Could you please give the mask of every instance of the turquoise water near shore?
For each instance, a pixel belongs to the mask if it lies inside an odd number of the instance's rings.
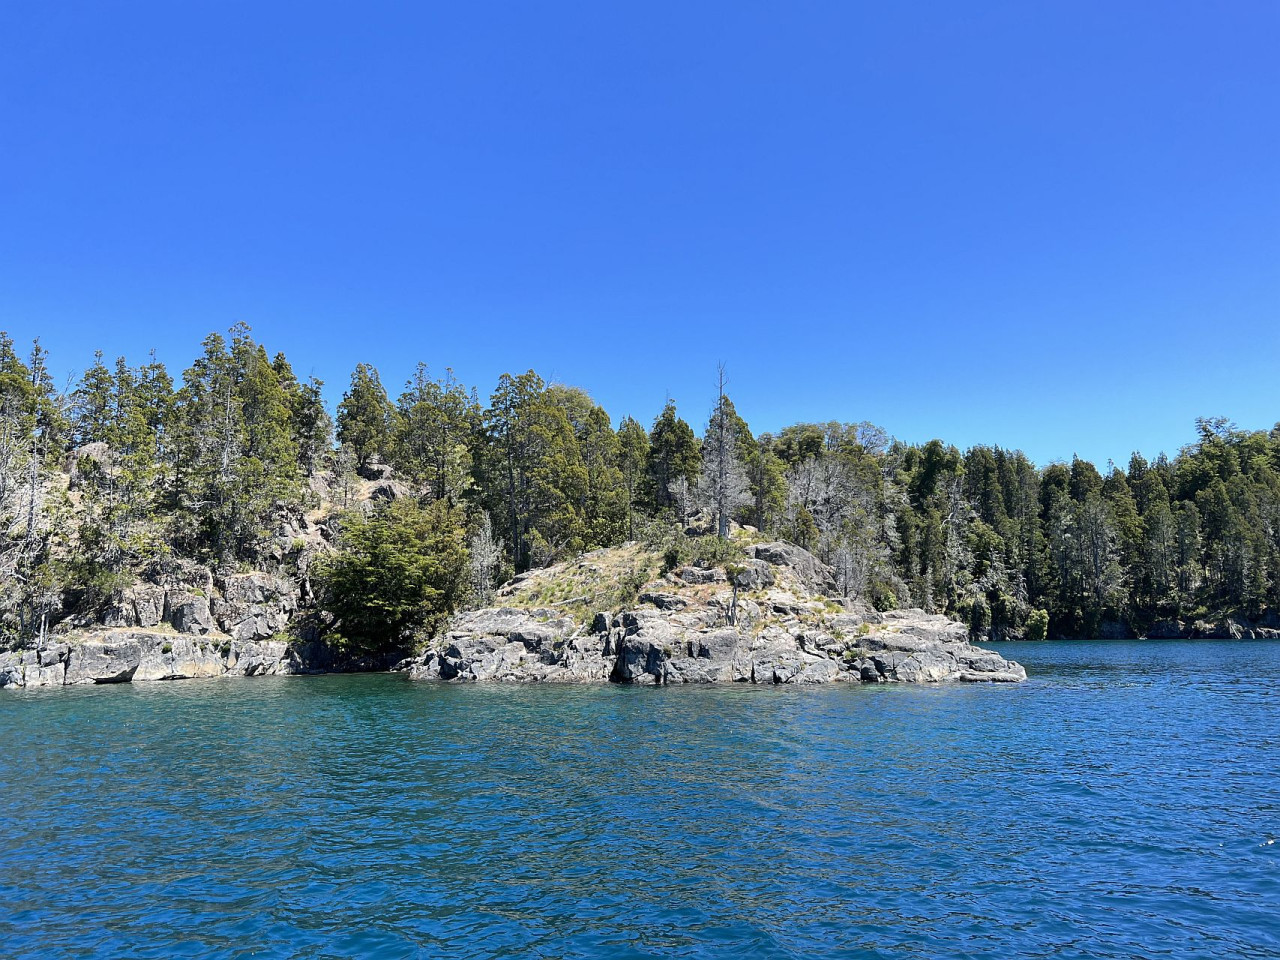
[[[1280,642],[1080,642],[1008,645],[999,649],[1028,666],[1026,685],[779,688],[470,687],[418,684],[390,675],[202,681],[21,691],[0,696],[0,953],[13,957],[1218,957],[1280,957]]]

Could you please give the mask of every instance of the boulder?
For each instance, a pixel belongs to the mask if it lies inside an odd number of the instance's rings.
[[[226,663],[219,648],[209,641],[199,640],[189,636],[180,636],[165,640],[157,635],[140,638],[138,665],[131,679],[136,682],[222,676],[226,671]]]
[[[906,682],[936,682],[956,678],[958,674],[957,661],[952,657],[937,651],[925,650],[913,653],[897,663],[893,673],[895,679]]]
[[[73,486],[77,484],[81,475],[88,471],[98,468],[110,467],[115,462],[115,456],[107,443],[100,441],[95,441],[79,446],[68,455],[65,468],[70,477]]]
[[[22,663],[22,653],[15,651],[0,652],[0,689],[14,689],[25,686]]]
[[[693,566],[685,566],[676,573],[677,578],[688,584],[698,585],[727,582],[727,576],[722,568],[705,568]]]
[[[895,634],[944,643],[967,643],[969,632],[967,625],[937,614],[929,614],[919,609],[905,609],[885,612],[879,618],[877,634],[886,638]],[[855,617],[843,622],[853,622],[859,618]]]
[[[286,675],[309,672],[304,661],[295,655],[292,649],[287,643],[280,641],[250,641],[246,642],[232,641],[226,660],[226,670],[229,674],[243,676]]]
[[[103,626],[112,627],[154,627],[165,618],[165,590],[156,584],[141,583],[125,590],[117,600],[102,611],[98,619]]]
[[[704,536],[713,532],[715,528],[714,517],[708,511],[700,510],[685,521],[684,532],[686,536],[693,537]]]
[[[143,650],[140,643],[130,631],[118,631],[73,646],[70,651],[63,681],[68,685],[90,683],[118,683],[131,681],[140,664]]]
[[[788,569],[809,593],[819,595],[835,594],[836,590],[835,578],[832,570],[806,550],[794,544],[780,541],[754,545],[751,549],[752,556],[773,566]]]
[[[821,659],[810,662],[793,678],[792,682],[805,684],[834,682],[843,679],[848,680],[853,678],[850,674],[841,670],[837,662],[827,659]]]
[[[137,625],[136,615],[132,603],[123,598],[109,604],[98,613],[97,620],[104,626],[116,628],[121,627],[131,627]]]
[[[181,590],[167,592],[165,602],[165,620],[177,631],[184,634],[205,635],[212,631],[214,625],[208,600],[205,596]]]
[[[389,502],[405,498],[410,495],[407,487],[398,481],[388,479],[380,481],[369,490],[369,501],[374,502]]]
[[[390,479],[393,474],[393,469],[390,465],[376,461],[371,461],[358,467],[356,473],[363,479],[370,481],[380,481]]]
[[[671,625],[659,616],[644,616],[634,613],[623,617],[626,632],[619,645],[618,656],[611,675],[616,681],[646,684],[662,683],[666,674],[665,664],[676,655],[679,642]]]
[[[1019,682],[1026,679],[1025,669],[1020,665],[1011,661],[1007,661],[995,652],[971,647],[966,651],[959,652],[956,658],[959,671],[957,679],[968,682]]]
[[[137,626],[145,628],[156,626],[165,618],[165,590],[155,584],[141,584],[126,592],[126,598],[134,610],[134,622]]]
[[[699,683],[730,682],[741,677],[743,671],[741,659],[744,649],[744,639],[735,627],[701,632],[674,646],[668,638],[652,652],[656,655],[661,654],[656,661],[650,661],[646,668],[662,683]],[[653,639],[652,635],[641,642]]]
[[[26,686],[58,686],[66,683],[66,665],[63,661],[57,660],[42,663],[38,660],[29,657],[24,665],[24,681]]]
[[[818,662],[819,658],[805,654],[793,643],[788,643],[785,636],[774,635],[763,638],[764,642],[751,651],[751,680],[759,684],[782,684],[796,682],[809,667]]]
[[[733,578],[734,583],[740,590],[757,590],[773,586],[775,582],[772,565],[762,559],[749,559],[739,566]]]

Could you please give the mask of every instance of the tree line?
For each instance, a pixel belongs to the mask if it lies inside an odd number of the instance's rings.
[[[349,621],[401,622],[488,597],[496,584],[524,570],[696,521],[723,538],[735,523],[796,542],[832,565],[843,594],[882,609],[912,605],[964,619],[978,636],[1075,636],[1125,630],[1141,635],[1158,621],[1230,614],[1257,619],[1280,609],[1280,429],[1248,433],[1221,419],[1200,419],[1195,438],[1177,454],[1100,469],[1079,458],[1039,468],[1018,451],[983,445],[962,451],[939,440],[907,445],[868,423],[806,423],[755,436],[726,393],[724,377],[696,431],[671,399],[648,426],[628,416],[616,423],[585,391],[526,374],[504,374],[486,399],[447,372],[437,377],[421,364],[398,393],[388,392],[376,368],[360,363],[332,416],[317,379],[299,380],[284,354],[270,355],[245,325],[205,338],[199,355],[176,380],[154,356],[136,366],[98,356],[75,383],[58,387],[39,343],[21,357],[7,334],[0,338],[0,626],[10,639],[28,637],[77,611],[92,610],[166,565],[190,561],[215,569],[256,569],[278,561],[281,522],[324,506],[351,507],[349,492],[376,464],[389,464],[408,495],[376,513],[336,522],[351,550],[332,572],[333,602]],[[401,565],[413,594],[376,611],[361,592],[390,566]]]

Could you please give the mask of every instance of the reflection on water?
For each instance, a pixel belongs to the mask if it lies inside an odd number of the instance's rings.
[[[1280,834],[1280,643],[1022,644],[1012,650],[1034,679],[1018,686],[649,689],[415,685],[398,676],[271,678],[25,691],[0,697],[0,728],[6,747],[0,789],[0,940],[7,956],[750,957],[875,956],[1069,957],[1280,956],[1280,844],[1266,844]]]

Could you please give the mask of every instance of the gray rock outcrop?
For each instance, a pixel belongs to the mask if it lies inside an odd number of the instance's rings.
[[[289,581],[263,573],[248,573],[223,577],[219,580],[220,594],[212,601],[211,611],[219,629],[237,641],[265,640],[285,631],[299,606],[299,588]]]
[[[836,584],[833,571],[809,552],[794,544],[780,541],[755,545],[750,549],[754,558],[765,562],[773,567],[785,568],[791,571],[801,584],[812,594],[829,595],[836,593]]]
[[[164,619],[179,633],[201,635],[208,634],[214,627],[208,600],[205,596],[193,592],[179,591],[172,591],[166,594]]]
[[[627,610],[587,630],[565,617],[543,619],[549,611],[489,608],[459,617],[434,648],[412,662],[410,676],[422,680],[545,682],[587,682],[608,680],[639,684],[746,682],[767,684],[849,682],[1018,682],[1027,677],[1022,666],[968,642],[964,625],[922,612],[897,617],[881,628],[848,640],[823,629],[790,629],[773,625],[757,633],[734,626],[699,627],[676,622],[665,608]]]
[[[222,676],[250,676],[307,672],[304,664],[286,642],[274,641],[210,639],[155,631],[119,629],[91,633],[72,642],[60,641],[37,650],[23,650],[0,654],[0,688],[138,682]]]
[[[470,681],[504,680],[517,681],[524,680],[577,682],[608,679],[607,658],[603,647],[608,638],[592,634],[582,635],[570,618],[553,618],[549,612],[499,608],[476,611],[459,617],[431,651],[413,662],[410,671],[412,678]]]
[[[155,583],[141,582],[124,591],[117,600],[101,612],[97,620],[83,623],[86,627],[133,628],[150,629],[166,624],[183,635],[208,636],[221,633],[237,640],[265,640],[285,632],[301,605],[303,584],[264,572],[256,572],[215,577],[203,568],[184,571],[180,579],[166,587]]]
[[[615,614],[597,613],[588,624],[554,609],[512,606],[474,611],[458,617],[428,651],[411,662],[409,674],[418,680],[540,682],[613,682],[649,685],[695,683],[799,684],[837,682],[1019,682],[1027,677],[1023,668],[996,653],[970,644],[966,625],[919,610],[900,610],[881,614],[829,596],[835,585],[829,569],[804,549],[786,542],[755,545],[747,561],[732,566],[740,596],[734,608],[732,590],[723,571],[685,566],[643,587],[634,605]],[[527,575],[515,589],[503,590],[505,600],[519,597],[521,590],[566,575],[555,569]]]

